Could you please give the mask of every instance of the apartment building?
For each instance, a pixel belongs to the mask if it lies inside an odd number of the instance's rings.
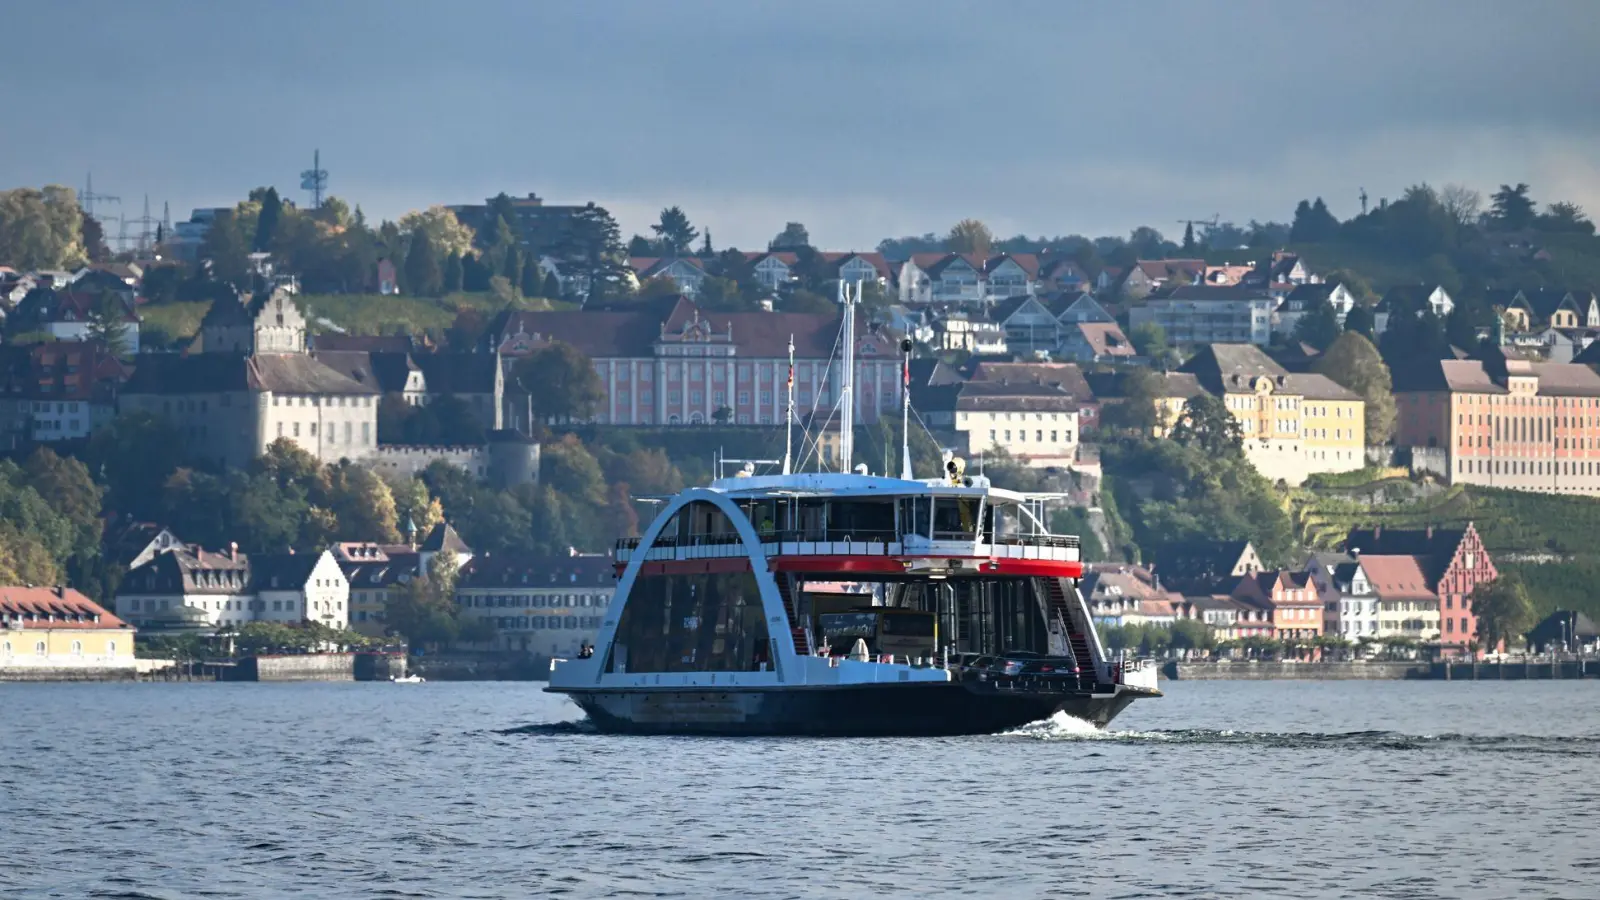
[[[1229,286],[1184,285],[1157,292],[1129,310],[1130,329],[1149,324],[1160,325],[1170,342],[1185,344],[1218,343],[1244,343],[1265,346],[1271,341],[1273,312],[1279,304],[1264,289],[1239,285]]]

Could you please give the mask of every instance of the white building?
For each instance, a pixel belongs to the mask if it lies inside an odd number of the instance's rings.
[[[240,468],[263,453],[274,440],[288,438],[323,462],[366,459],[376,452],[378,380],[368,372],[360,382],[320,362],[306,352],[304,319],[287,291],[258,294],[248,304],[216,302],[203,320],[200,339],[204,353],[145,355],[121,396],[122,411],[145,411],[168,418],[177,426],[193,456]]]
[[[195,547],[182,547],[165,551],[126,573],[116,597],[117,615],[141,627],[239,626],[256,620],[289,624],[313,621],[338,629],[349,626],[350,583],[332,554],[258,554],[250,557],[235,550],[217,554]]]
[[[608,554],[571,554],[566,556],[540,557],[517,554],[477,557],[462,570],[457,582],[456,598],[462,617],[488,620],[496,627],[496,647],[545,656],[574,656],[584,643],[593,644],[615,592],[614,560]]]

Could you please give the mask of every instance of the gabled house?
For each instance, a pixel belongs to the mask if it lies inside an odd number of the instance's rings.
[[[1353,529],[1346,536],[1345,550],[1360,561],[1381,600],[1387,588],[1396,602],[1423,602],[1429,593],[1435,597],[1437,638],[1444,648],[1460,652],[1477,642],[1477,620],[1471,609],[1470,595],[1477,585],[1494,580],[1499,575],[1472,522],[1460,528],[1393,529],[1389,528]],[[1410,558],[1410,563],[1393,562],[1382,573],[1373,570],[1370,564],[1373,557]],[[1409,610],[1397,609],[1395,615]]]
[[[1264,566],[1252,543],[1247,540],[1225,541],[1212,540],[1170,543],[1153,548],[1151,570],[1166,586],[1186,593],[1207,594],[1213,593],[1231,594],[1239,579],[1262,571]]]
[[[796,253],[785,251],[770,251],[768,252],[752,252],[746,254],[752,265],[757,281],[770,291],[776,291],[795,279],[794,270],[799,261]]]
[[[1125,298],[1138,299],[1169,285],[1192,284],[1201,283],[1207,266],[1203,259],[1166,259],[1162,260],[1139,260],[1128,270],[1119,287],[1119,294]]]
[[[1308,641],[1323,634],[1323,605],[1321,597],[1309,573],[1283,570],[1257,572],[1241,577],[1232,594],[1235,598],[1270,611],[1275,634],[1281,639]]]
[[[1003,382],[1013,384],[1031,383],[1059,388],[1071,396],[1077,408],[1080,429],[1090,429],[1098,423],[1100,404],[1079,366],[1073,363],[1051,362],[1015,362],[981,361],[974,366],[970,377],[971,381]],[[931,377],[937,382],[943,369],[935,366]]]
[[[1373,309],[1374,330],[1377,335],[1386,331],[1391,313],[1400,310],[1409,310],[1419,317],[1429,308],[1441,319],[1449,315],[1456,305],[1442,286],[1402,285],[1391,288]]]
[[[630,257],[628,264],[638,282],[642,283],[652,278],[665,278],[672,281],[680,293],[693,297],[698,295],[707,273],[700,260],[692,257]]]
[[[884,286],[889,285],[894,271],[882,253],[875,252],[859,253],[854,251],[842,252],[827,251],[820,254],[832,277],[844,283],[875,281]]]
[[[7,318],[7,331],[12,335],[27,332],[43,332],[57,341],[83,341],[89,339],[91,322],[100,294],[47,287],[37,287],[24,296]],[[135,355],[139,350],[139,318],[134,310],[132,293],[111,292],[124,330],[123,352]]]
[[[1095,298],[1093,294],[1085,292],[1072,297],[1064,302],[1064,307],[1057,317],[1058,321],[1065,325],[1081,323],[1113,323],[1117,320]]]
[[[1069,293],[1080,293],[1087,290],[1092,286],[1089,277],[1075,260],[1058,256],[1040,261],[1037,279],[1039,292],[1057,291]]]
[[[1138,356],[1136,351],[1117,323],[1078,323],[1065,329],[1060,352],[1061,357],[1081,363],[1114,362],[1131,362]]]
[[[1570,329],[1587,326],[1589,309],[1581,307],[1574,292],[1553,288],[1541,288],[1519,292],[1525,302],[1507,310],[1524,311],[1528,314],[1522,317],[1522,330],[1532,330],[1545,328]]]
[[[1011,352],[1030,355],[1039,352],[1054,352],[1061,344],[1063,330],[1055,315],[1036,297],[1022,294],[1001,302],[992,310],[992,318],[1005,330],[1007,347]]]
[[[1355,304],[1355,299],[1343,285],[1332,285],[1324,283],[1296,285],[1279,304],[1273,316],[1273,330],[1276,335],[1292,335],[1302,317],[1318,308],[1321,303],[1331,304],[1341,328],[1346,317]]]
[[[983,273],[983,262],[980,258],[963,254],[948,253],[943,255],[923,270],[926,274],[932,304],[972,304],[982,302],[986,297]]]
[[[993,301],[1000,301],[1021,296],[1032,296],[1036,291],[1038,278],[1039,262],[1036,254],[1026,253],[994,255],[985,262],[983,267],[987,298]]]

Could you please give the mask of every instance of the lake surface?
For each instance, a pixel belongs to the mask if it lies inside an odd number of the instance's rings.
[[[1183,897],[1600,898],[1600,680],[1584,682],[1166,682],[1167,698],[1136,703],[1104,735],[1072,720],[1037,724],[1010,735],[960,739],[860,740],[611,737],[589,733],[575,707],[526,683],[0,685],[0,897],[126,898],[743,897]]]

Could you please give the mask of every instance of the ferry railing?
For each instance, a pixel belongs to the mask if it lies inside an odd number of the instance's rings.
[[[893,529],[818,528],[814,529],[783,529],[762,531],[757,534],[763,546],[795,544],[844,544],[849,546],[851,555],[888,555],[898,552],[902,539],[914,535],[904,535]],[[1054,550],[1076,550],[1080,548],[1079,538],[1071,535],[1004,535],[996,537],[966,532],[949,532],[935,531],[932,540],[1012,548]],[[687,558],[728,555],[723,549],[741,545],[743,540],[736,534],[702,534],[698,535],[660,535],[650,549],[653,557],[656,550],[664,551],[663,558]],[[626,562],[640,546],[640,538],[631,537],[616,540],[615,557],[620,562]],[[695,551],[701,548],[717,548],[708,553]]]

